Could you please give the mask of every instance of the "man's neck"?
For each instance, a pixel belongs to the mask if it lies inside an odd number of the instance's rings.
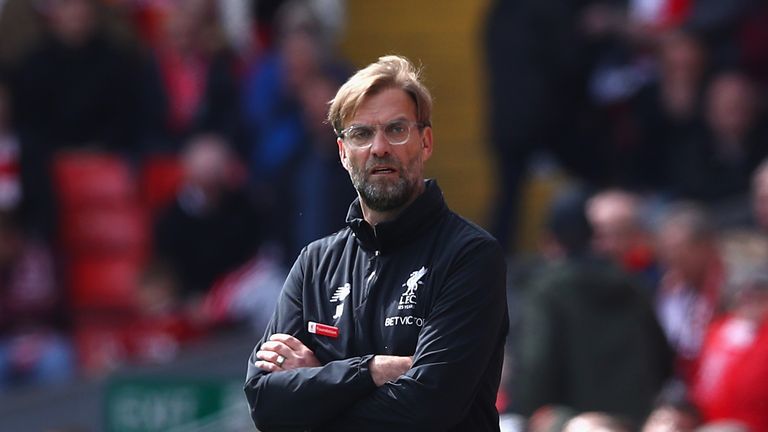
[[[401,207],[397,209],[386,211],[376,211],[369,208],[363,203],[361,201],[361,208],[363,213],[363,217],[368,224],[374,227],[380,223],[384,222],[388,222],[394,220],[402,211],[406,206]]]

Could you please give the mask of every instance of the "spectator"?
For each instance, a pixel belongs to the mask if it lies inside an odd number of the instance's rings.
[[[294,2],[282,7],[280,15],[277,48],[266,55],[262,61],[252,65],[244,78],[244,111],[247,122],[250,144],[252,174],[258,179],[269,181],[281,178],[287,168],[305,148],[305,129],[302,121],[299,96],[302,86],[309,80],[322,72],[327,60],[325,52],[319,42],[318,30],[312,17],[306,15],[300,3]]]
[[[763,269],[757,271],[752,271],[737,293],[732,310],[722,318],[712,323],[702,349],[700,367],[695,377],[692,394],[706,421],[736,420],[745,424],[749,430],[758,431],[768,430],[768,391],[762,383],[768,382],[768,272]]]
[[[64,319],[62,308],[62,297],[55,277],[56,271],[50,252],[44,244],[26,237],[12,214],[2,213],[0,217],[0,391],[19,384],[39,384],[66,381],[74,376],[74,356],[71,342],[63,335]]]
[[[567,422],[562,432],[631,432],[633,429],[630,425],[618,418],[604,413],[595,412],[581,413]]]
[[[525,430],[531,432],[560,432],[570,420],[579,414],[571,408],[558,405],[547,405],[536,410],[530,417],[525,425]]]
[[[185,1],[173,0],[168,4],[169,10],[165,11],[161,38],[153,48],[143,94],[143,105],[145,129],[143,138],[146,151],[177,151],[186,140],[196,133],[204,131],[212,131],[222,135],[231,141],[236,138],[240,127],[234,59],[225,42],[211,3],[204,0]]]
[[[659,276],[654,253],[651,246],[652,240],[643,223],[641,212],[641,198],[629,192],[617,189],[604,191],[593,196],[588,202],[587,213],[590,223],[594,230],[593,247],[596,253],[610,258],[630,273],[639,274],[652,291],[658,283]]]
[[[52,241],[57,224],[54,219],[57,212],[50,176],[51,161],[57,152],[97,148],[129,154],[135,150],[138,122],[137,112],[138,62],[134,54],[111,41],[104,30],[95,0],[52,0],[40,3],[46,23],[46,33],[21,63],[16,74],[14,98],[15,102],[14,119],[22,149],[22,173],[25,192],[24,201],[25,223]]]
[[[589,249],[591,230],[585,215],[583,200],[569,198],[555,204],[549,220],[549,227],[557,250],[561,251],[561,257],[543,268],[541,274],[528,289],[522,305],[522,319],[519,346],[518,388],[513,391],[513,400],[522,415],[530,415],[539,407],[551,404],[565,405],[579,412],[602,411],[640,421],[650,412],[652,402],[671,369],[671,353],[648,300],[630,277],[608,261],[595,257]]]
[[[304,245],[343,228],[349,204],[355,198],[356,193],[350,182],[348,173],[344,170],[339,161],[335,135],[324,121],[328,101],[332,99],[339,84],[329,77],[319,76],[310,80],[303,86],[299,96],[301,101],[302,111],[310,142],[309,148],[301,155],[295,172],[292,211],[294,218],[292,225],[293,239],[290,256],[295,256]]]
[[[679,161],[674,160],[674,152],[690,135],[692,131],[700,127],[700,103],[705,82],[708,61],[706,48],[694,34],[681,31],[672,31],[659,38],[657,46],[657,55],[659,66],[659,78],[641,90],[632,103],[633,107],[632,117],[635,124],[638,143],[630,170],[634,171],[634,186],[655,191],[669,191],[674,173],[681,165]]]
[[[307,193],[295,181],[302,182],[296,176],[296,172],[301,172],[300,166],[318,154],[314,143],[328,132],[319,128],[317,115],[318,91],[324,92],[322,81],[341,82],[347,77],[347,69],[336,57],[321,30],[321,26],[307,2],[293,1],[284,4],[277,13],[276,46],[261,61],[253,63],[244,78],[243,110],[247,125],[249,164],[253,188],[280,219],[269,222],[270,230],[285,250],[285,261],[292,261],[302,238],[315,237],[318,227],[298,227],[293,223],[286,224],[283,216],[287,211],[294,215],[302,211],[296,207],[297,193]],[[333,200],[337,202],[347,196],[342,193]],[[327,156],[314,161],[324,160],[327,168]],[[304,225],[306,218],[297,215]],[[350,190],[347,183],[342,190]],[[319,182],[312,187],[323,187]],[[333,149],[336,144],[329,143]]]
[[[231,148],[222,137],[210,133],[192,138],[184,150],[183,159],[185,178],[174,202],[158,219],[155,229],[156,251],[157,257],[169,264],[174,274],[178,275],[179,293],[186,303],[197,304],[218,277],[244,263],[255,254],[260,244],[262,229],[262,217],[250,202],[243,188],[242,179],[233,178],[236,165]]]
[[[172,268],[158,259],[148,264],[138,278],[136,314],[132,317],[133,323],[126,327],[122,336],[123,348],[128,355],[129,359],[137,363],[167,363],[175,358],[181,346],[198,338],[207,330],[207,317],[199,315],[200,308],[186,308],[179,292],[178,278],[173,272]]]
[[[621,16],[620,1],[593,1],[567,2],[547,0],[503,1],[493,1],[486,18],[485,53],[489,79],[488,95],[490,106],[488,130],[498,177],[491,232],[505,248],[514,249],[520,194],[532,155],[541,150],[551,151],[567,169],[590,181],[600,181],[609,164],[592,135],[585,139],[579,127],[588,122],[592,133],[601,126],[593,124],[586,98],[586,79],[601,42],[610,36],[617,24],[612,17]]]
[[[661,222],[657,233],[658,251],[663,273],[661,284],[658,289],[656,301],[659,320],[669,340],[677,355],[677,375],[689,384],[695,372],[696,364],[707,326],[718,310],[721,290],[725,275],[717,243],[716,232],[707,213],[698,205],[686,203],[680,203],[671,207]]]
[[[660,72],[658,87],[659,106],[662,115],[675,124],[680,124],[695,119],[708,66],[708,60],[706,48],[696,34],[682,30],[671,31],[659,39],[658,53]]]
[[[738,72],[724,72],[714,77],[707,88],[705,112],[706,127],[691,133],[689,137],[679,142],[675,160],[686,162],[676,164],[677,168],[673,173],[673,188],[683,197],[700,200],[716,205],[740,196],[746,197],[749,189],[750,176],[758,163],[768,154],[768,138],[758,110],[755,90],[748,78]]]
[[[45,156],[57,150],[88,147],[96,147],[127,152],[134,150],[137,126],[138,64],[135,56],[112,42],[103,30],[95,0],[52,0],[45,2],[44,12],[48,25],[48,33],[23,63],[18,75],[18,116],[22,141]]]
[[[642,432],[693,432],[702,422],[700,414],[696,408],[685,399],[681,399],[678,394],[672,397],[662,394],[657,405],[645,421],[641,429]]]

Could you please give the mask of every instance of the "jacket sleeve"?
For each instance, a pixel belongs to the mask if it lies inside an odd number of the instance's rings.
[[[500,248],[496,242],[488,240],[462,251],[454,262],[443,286],[435,299],[418,338],[412,368],[403,376],[378,388],[328,425],[328,430],[339,431],[411,431],[444,430],[456,425],[464,418],[481,385],[480,381],[490,364],[493,355],[502,352],[508,324],[505,285],[505,262]]]
[[[307,345],[307,334],[304,327],[302,294],[304,251],[287,277],[275,312],[262,338],[254,349],[249,359],[246,381],[244,389],[249,405],[252,419],[260,431],[295,431],[308,430],[337,416],[351,405],[374,390],[375,386],[368,370],[368,363],[372,356],[356,357],[328,362],[320,367],[304,368],[271,373],[262,370],[255,366],[256,353],[261,345],[274,333],[284,333],[293,335]]]

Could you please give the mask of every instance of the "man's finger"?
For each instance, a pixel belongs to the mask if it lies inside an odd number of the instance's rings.
[[[270,341],[274,341],[283,343],[289,347],[294,351],[300,351],[303,349],[308,349],[300,340],[290,335],[278,333],[274,334],[270,337]]]
[[[261,345],[260,350],[265,351],[271,351],[285,356],[289,356],[293,351],[289,346],[281,342],[275,341],[267,341]]]
[[[273,351],[264,351],[260,350],[256,353],[256,357],[262,360],[276,364],[277,364],[277,361],[278,357],[282,354],[279,354]]]
[[[281,370],[276,364],[266,361],[264,361],[260,360],[260,361],[253,362],[255,366],[263,370],[270,372],[277,372]]]

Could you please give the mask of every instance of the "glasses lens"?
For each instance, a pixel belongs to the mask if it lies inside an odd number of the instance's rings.
[[[375,134],[375,130],[373,128],[366,126],[356,126],[351,128],[346,132],[345,137],[346,141],[351,145],[355,147],[361,147],[365,146],[370,143],[372,139]]]
[[[343,140],[349,145],[355,147],[366,147],[371,144],[377,131],[377,127],[362,125],[358,125],[350,127],[343,132]],[[410,136],[410,128],[411,124],[407,121],[399,120],[387,124],[383,128],[384,135],[388,142],[393,145],[401,145],[407,142]]]
[[[402,144],[406,142],[409,138],[410,128],[408,123],[403,121],[396,121],[386,125],[384,132],[385,136],[390,143],[394,145]]]

